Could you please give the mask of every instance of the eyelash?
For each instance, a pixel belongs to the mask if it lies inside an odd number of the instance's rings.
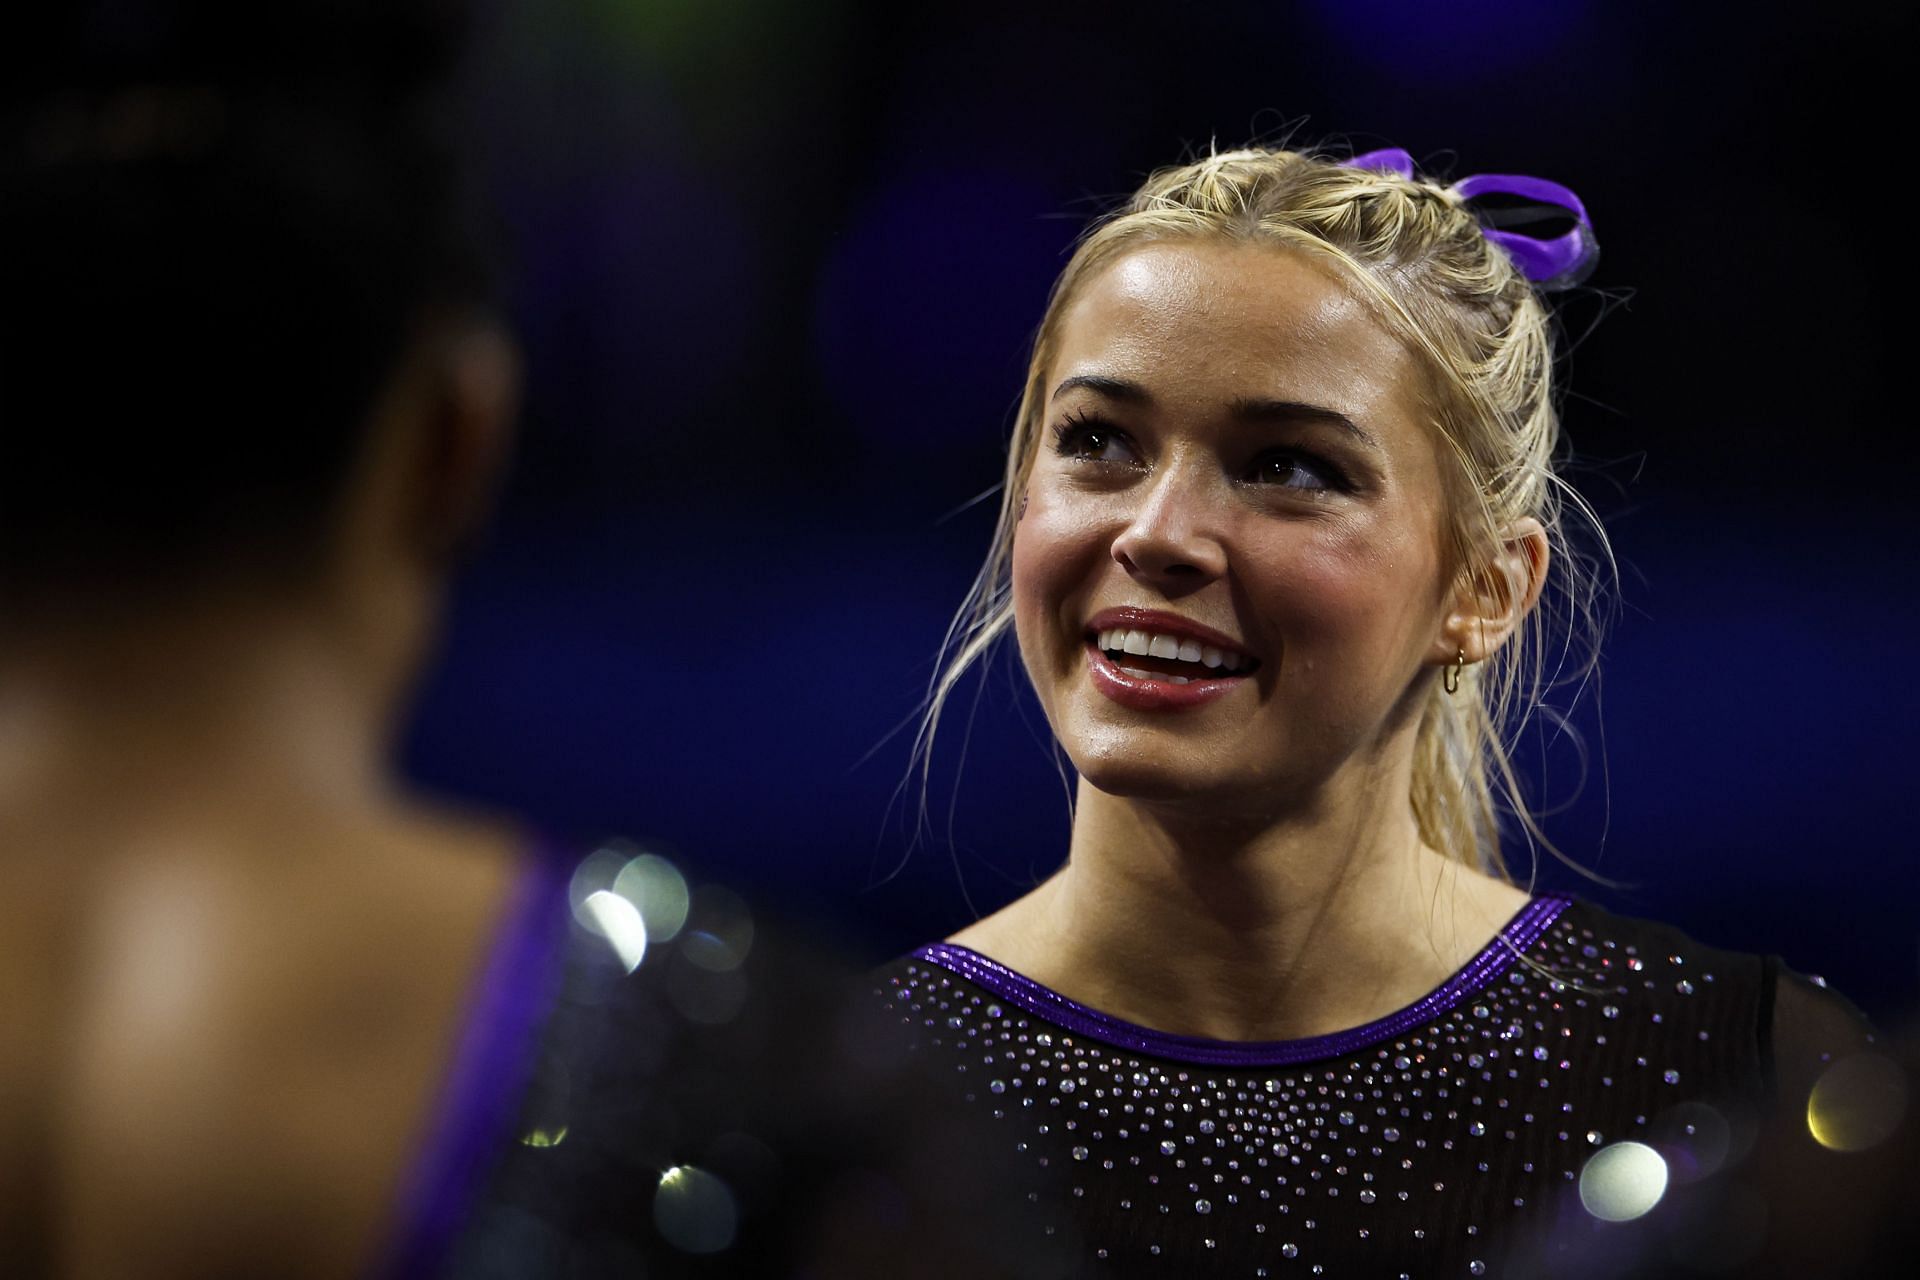
[[[1353,487],[1343,473],[1330,462],[1312,453],[1297,449],[1280,449],[1263,452],[1254,459],[1250,472],[1272,462],[1281,461],[1291,462],[1297,468],[1314,472],[1323,483],[1312,489],[1294,485],[1279,486],[1303,492],[1348,492]]]
[[[1291,462],[1297,470],[1303,469],[1314,473],[1324,482],[1321,486],[1275,485],[1295,492],[1308,494],[1351,491],[1353,486],[1344,473],[1330,461],[1310,451],[1295,448],[1268,449],[1255,457],[1249,466],[1246,483],[1266,486],[1269,482],[1252,478],[1266,465],[1276,462]],[[1079,412],[1068,415],[1053,428],[1055,453],[1065,458],[1089,463],[1111,463],[1119,460],[1102,458],[1096,454],[1082,451],[1082,445],[1096,436],[1128,443],[1125,433],[1101,419]]]
[[[1087,461],[1110,461],[1080,451],[1079,446],[1094,436],[1103,436],[1125,440],[1125,434],[1104,421],[1076,411],[1067,415],[1053,430],[1055,451],[1061,456]]]

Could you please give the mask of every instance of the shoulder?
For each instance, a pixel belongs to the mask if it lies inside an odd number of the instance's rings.
[[[1711,945],[1668,923],[1614,913],[1585,899],[1571,899],[1550,932],[1550,944],[1558,953],[1557,958],[1600,980],[1617,994],[1644,1005],[1705,1004],[1719,1009],[1750,1008],[1757,1014],[1760,1002],[1767,997],[1767,960],[1761,955]]]
[[[1572,898],[1558,921],[1560,929],[1578,938],[1583,956],[1591,946],[1610,956],[1645,989],[1658,985],[1662,975],[1672,972],[1672,982],[1686,981],[1689,968],[1696,973],[1718,970],[1714,982],[1727,972],[1759,981],[1760,955],[1721,948],[1701,941],[1671,924],[1645,918],[1618,914],[1585,899]]]
[[[981,984],[982,970],[995,971],[986,978],[990,985],[996,975],[1017,981],[1019,976],[965,946],[944,942],[928,944],[867,972],[867,986],[881,1013],[898,1027],[925,1034],[938,1044],[942,1032],[983,1014],[996,1018],[1000,1011],[994,1003],[995,987]]]
[[[1566,947],[1577,948],[1581,959],[1627,976],[1627,987],[1653,994],[1668,986],[1677,995],[1697,994],[1703,984],[1725,989],[1728,983],[1759,1001],[1767,1021],[1776,1023],[1782,1012],[1796,1024],[1795,1029],[1841,1037],[1872,1034],[1866,1020],[1858,1008],[1816,976],[1803,976],[1786,965],[1777,955],[1723,948],[1697,939],[1676,926],[1664,922],[1614,913],[1589,901],[1572,898],[1556,924]]]
[[[1858,1008],[1819,978],[1798,974],[1774,957],[1766,958],[1766,976],[1770,997],[1766,1005],[1768,1019],[1761,1036],[1766,1049],[1770,1088],[1784,1103],[1799,1104],[1811,1098],[1823,1079],[1842,1061],[1876,1050],[1880,1038]]]
[[[1635,1247],[1649,1260],[1646,1274],[1692,1274],[1691,1268],[1652,1265],[1676,1239],[1735,1241],[1757,1213],[1765,1215],[1765,1250],[1730,1248],[1719,1269],[1735,1275],[1882,1275],[1910,1269],[1912,1252],[1910,1189],[1920,1160],[1908,1104],[1920,1085],[1910,1044],[1905,1053],[1885,1043],[1858,1008],[1819,979],[1796,973],[1775,956],[1723,950],[1699,944],[1671,926],[1615,916],[1580,903],[1564,916],[1573,937],[1613,955],[1641,960],[1616,1007],[1621,1029],[1636,1023],[1633,1053],[1663,1064],[1703,1034],[1727,1036],[1714,1055],[1698,1055],[1702,1070],[1720,1069],[1746,1086],[1702,1093],[1703,1107],[1646,1110],[1654,1145],[1665,1155],[1682,1154],[1691,1167],[1685,1208],[1651,1216]],[[1693,995],[1682,996],[1679,984],[1691,981]]]
[[[866,998],[862,1003],[861,1018],[867,1035],[877,1042],[912,1051],[918,1048],[922,1038],[919,1032],[932,1029],[934,1010],[927,1005],[943,978],[950,980],[951,974],[926,960],[924,946],[866,971],[862,985]]]
[[[1586,980],[1619,998],[1602,1007],[1617,1017],[1685,1033],[1703,1043],[1721,1042],[1724,1054],[1750,1056],[1758,1087],[1772,1095],[1781,1083],[1806,1081],[1821,1065],[1872,1046],[1875,1034],[1858,1008],[1817,978],[1802,977],[1775,956],[1721,948],[1702,942],[1671,924],[1617,914],[1578,898],[1563,912],[1548,940],[1557,961],[1573,966]]]
[[[77,1015],[61,1141],[67,1193],[88,1264],[110,1270],[136,1259],[142,1275],[259,1274],[266,1258],[279,1274],[342,1274],[354,1271],[389,1215],[392,1192],[412,1158],[470,1022],[469,1007],[515,887],[515,862],[484,845],[443,857],[437,849],[406,858],[349,857],[320,834],[290,838],[278,862],[222,851],[131,861],[99,904],[88,991]]]
[[[930,944],[884,962],[868,970],[866,976],[869,985],[876,995],[900,999],[908,998],[893,994],[903,991],[911,992],[933,974],[946,972],[934,965],[926,958],[935,944]]]

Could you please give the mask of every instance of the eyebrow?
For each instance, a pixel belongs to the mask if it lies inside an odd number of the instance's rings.
[[[1065,379],[1054,388],[1051,398],[1057,398],[1069,390],[1084,388],[1094,391],[1113,399],[1136,404],[1151,404],[1153,398],[1144,386],[1132,381],[1101,375],[1076,375]]]
[[[1377,439],[1344,414],[1326,407],[1302,402],[1261,398],[1238,398],[1228,404],[1228,415],[1238,422],[1283,424],[1305,422],[1326,424],[1337,428],[1376,450],[1381,447]],[[1085,389],[1122,402],[1144,406],[1153,404],[1153,396],[1142,384],[1128,380],[1102,375],[1077,375],[1065,379],[1054,388],[1051,398],[1057,398],[1071,389]]]

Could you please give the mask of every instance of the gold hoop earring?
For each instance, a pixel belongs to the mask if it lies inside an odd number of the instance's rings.
[[[1443,674],[1443,689],[1449,695],[1457,694],[1466,662],[1464,650],[1460,648],[1457,652],[1455,663],[1444,669]]]

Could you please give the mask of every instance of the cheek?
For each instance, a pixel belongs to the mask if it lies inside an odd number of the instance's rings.
[[[1062,501],[1038,485],[1030,487],[1023,512],[1015,527],[1011,572],[1012,599],[1016,628],[1023,655],[1031,671],[1042,648],[1056,638],[1068,635],[1085,611],[1085,603],[1108,556],[1111,540],[1093,504]]]
[[[1436,610],[1438,566],[1434,548],[1411,536],[1378,529],[1328,531],[1283,557],[1276,555],[1265,562],[1276,567],[1264,576],[1260,595],[1282,618],[1297,663],[1310,671],[1332,661],[1377,670],[1383,664],[1394,664],[1403,651],[1423,650]]]

